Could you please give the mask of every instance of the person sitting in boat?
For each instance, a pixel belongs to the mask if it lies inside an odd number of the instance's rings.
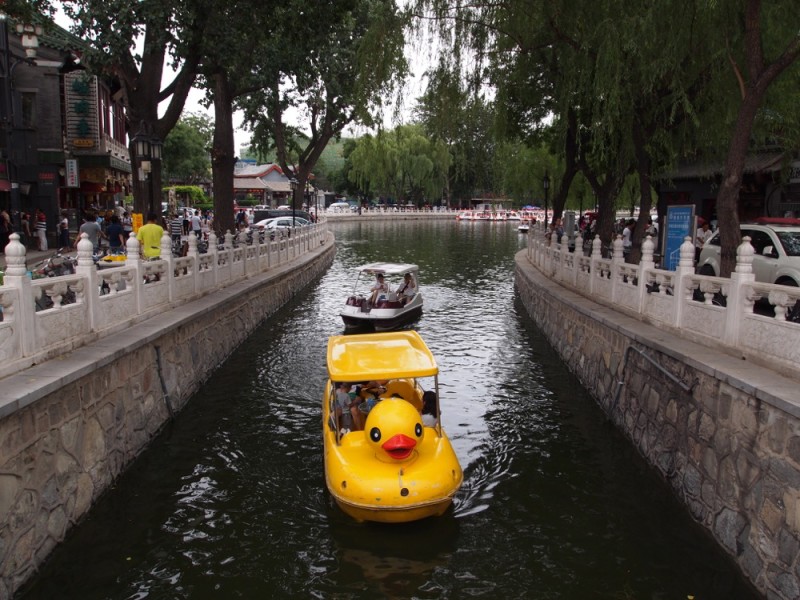
[[[423,405],[421,414],[423,425],[427,427],[435,427],[438,422],[438,411],[436,399],[436,392],[429,390],[424,392],[422,397]]]
[[[403,305],[406,305],[413,298],[417,291],[416,283],[411,273],[405,273],[403,282],[396,291],[398,298]]]
[[[385,299],[389,292],[389,288],[385,281],[383,273],[378,273],[376,276],[376,281],[370,289],[372,293],[370,300],[370,305],[375,306],[380,299]]]
[[[360,415],[357,408],[358,403],[351,394],[351,390],[352,386],[346,382],[339,382],[336,388],[336,400],[335,413],[337,418],[339,430],[344,433],[361,429],[360,424]]]

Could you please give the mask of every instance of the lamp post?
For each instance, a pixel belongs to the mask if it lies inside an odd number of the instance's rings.
[[[542,182],[544,192],[545,214],[545,221],[544,225],[545,231],[547,231],[548,223],[548,194],[550,182],[547,170],[545,173]]]
[[[150,186],[151,210],[157,214],[162,216],[161,172],[163,143],[158,137],[152,137],[150,141],[152,164],[151,162]]]
[[[156,194],[156,190],[160,190],[160,179],[163,142],[158,138],[150,135],[146,124],[142,123],[139,130],[132,139],[135,155],[139,164],[139,178],[144,198],[140,199],[135,198],[135,211],[140,212],[152,212],[158,215],[161,214],[161,204],[160,193]]]
[[[138,176],[142,192],[143,198],[134,198],[135,210],[141,213],[146,213],[151,211],[151,182],[150,178],[151,166],[151,139],[141,128],[131,140],[134,147],[134,152],[139,165]]]
[[[296,193],[298,186],[298,182],[296,178],[292,177],[289,182],[292,195],[292,227],[295,228],[295,201]]]

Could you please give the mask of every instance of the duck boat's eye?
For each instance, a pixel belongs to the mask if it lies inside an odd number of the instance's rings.
[[[381,432],[379,428],[377,427],[373,427],[370,431],[370,438],[373,442],[377,442],[380,441],[381,437]]]
[[[422,424],[418,423],[415,426],[415,433],[417,437],[421,437],[423,432]]]

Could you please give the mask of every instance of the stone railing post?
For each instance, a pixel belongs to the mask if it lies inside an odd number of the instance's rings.
[[[187,257],[191,259],[191,265],[190,269],[193,277],[193,289],[195,293],[199,293],[200,289],[199,265],[198,258],[199,254],[198,249],[198,239],[196,235],[190,235],[188,238],[188,242]]]
[[[83,284],[84,284],[83,296],[87,306],[88,331],[94,331],[100,319],[99,310],[99,279],[97,269],[93,257],[94,246],[86,233],[81,233],[79,241],[77,245],[77,260],[76,273],[80,275],[84,278]]]
[[[731,283],[728,292],[726,310],[726,324],[723,341],[727,344],[736,348],[739,344],[742,318],[746,312],[751,312],[754,300],[747,298],[745,285],[755,281],[755,275],[752,269],[754,250],[749,236],[745,236],[737,249],[737,254],[735,270],[730,277]]]
[[[682,314],[688,302],[691,301],[693,292],[690,288],[690,282],[689,277],[694,276],[694,259],[695,249],[690,236],[686,236],[679,249],[679,262],[676,269],[675,288],[674,286],[675,301],[674,326],[679,327],[682,320]]]
[[[589,290],[591,295],[595,292],[597,285],[596,281],[599,276],[599,269],[598,262],[602,257],[602,243],[599,234],[595,234],[594,238],[592,241],[592,246],[590,264],[590,283]]]
[[[135,233],[131,232],[126,243],[126,265],[132,267],[133,271],[132,279],[134,288],[133,292],[135,295],[135,305],[136,315],[141,314],[143,305],[143,276],[141,270],[140,245]]]
[[[612,241],[612,263],[619,263],[624,262],[624,249],[622,237],[619,233]]]
[[[226,232],[224,235],[224,246],[226,250],[233,250],[233,245],[234,236],[230,230],[226,230]]]
[[[31,278],[27,275],[26,258],[26,248],[20,241],[19,233],[11,233],[8,245],[4,248],[6,267],[4,278],[4,287],[17,288],[18,298],[11,313],[7,307],[3,319],[14,321],[17,325],[14,329],[14,335],[19,336],[21,356],[30,356],[35,352],[36,331],[34,322],[35,310],[35,304],[32,294]]]
[[[160,242],[160,259],[166,263],[165,270],[165,277],[168,287],[168,297],[171,303],[176,298],[175,281],[175,272],[173,266],[172,245],[171,238],[167,230],[164,230]],[[194,235],[193,233],[189,235]]]
[[[639,300],[638,305],[639,314],[643,311],[647,294],[647,271],[655,268],[654,254],[655,246],[651,236],[647,235],[641,246],[642,252],[642,256],[639,264],[638,277],[638,290]]]
[[[215,286],[217,285],[219,280],[218,257],[218,239],[215,232],[211,231],[208,235],[208,245],[207,252],[211,257],[210,262],[210,266],[213,272],[213,282]]]
[[[625,263],[624,258],[622,235],[618,234],[612,241],[611,274],[611,298],[615,300],[618,298],[618,288],[621,283],[619,273],[621,265]]]

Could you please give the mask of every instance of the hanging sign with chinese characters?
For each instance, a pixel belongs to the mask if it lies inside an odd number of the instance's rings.
[[[78,161],[75,159],[67,159],[65,162],[65,186],[69,188],[78,188],[80,185],[79,176]]]

